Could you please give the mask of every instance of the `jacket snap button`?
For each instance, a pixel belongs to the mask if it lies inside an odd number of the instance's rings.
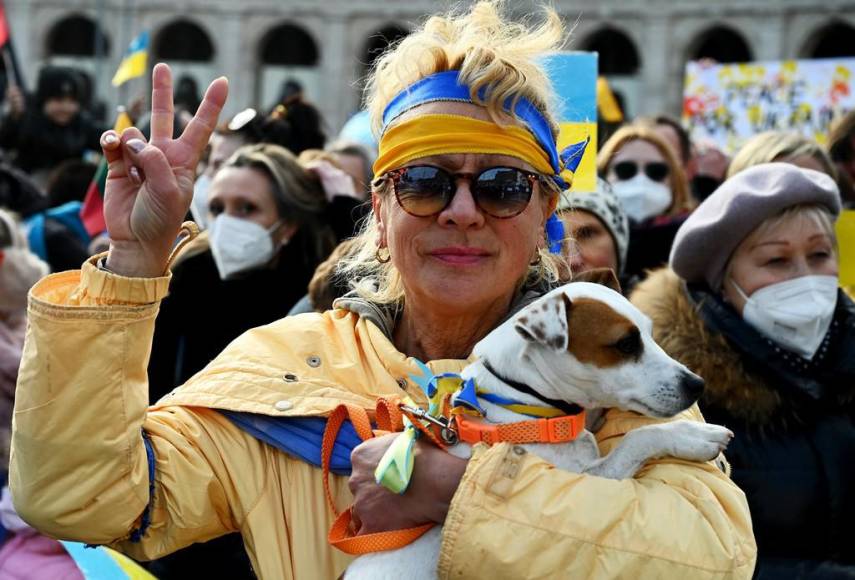
[[[292,409],[293,405],[290,401],[286,400],[280,400],[275,403],[274,407],[279,411],[286,411]]]
[[[297,376],[291,373],[290,373],[283,375],[283,380],[287,382],[296,382],[297,380]]]
[[[307,364],[311,367],[314,368],[320,367],[321,361],[320,357],[316,356],[311,356],[306,359]]]

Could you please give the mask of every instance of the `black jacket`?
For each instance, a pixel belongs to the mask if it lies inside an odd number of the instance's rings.
[[[850,538],[855,517],[855,304],[841,292],[833,323],[822,349],[809,363],[778,347],[751,328],[730,306],[702,288],[686,288],[672,272],[661,269],[638,286],[631,300],[653,319],[655,339],[669,354],[706,379],[706,388],[700,404],[707,421],[727,426],[736,434],[725,453],[732,466],[732,479],[746,492],[759,551],[756,578],[855,578],[855,552]]]
[[[41,111],[29,108],[20,118],[5,117],[0,126],[0,147],[15,153],[14,164],[29,173],[39,170],[51,170],[67,159],[80,158],[86,150],[100,152],[100,136],[104,129],[95,124],[87,114],[81,112],[67,126],[59,126],[48,119]]]
[[[153,402],[187,380],[211,361],[233,340],[249,329],[271,323],[286,316],[291,307],[305,294],[312,275],[317,264],[308,258],[307,237],[299,232],[280,251],[275,267],[254,270],[241,277],[225,281],[220,278],[210,249],[185,260],[174,269],[168,297],[163,301],[156,322],[149,371],[150,397]]]
[[[682,214],[674,216],[664,215],[640,223],[630,222],[629,243],[627,257],[621,280],[621,286],[627,296],[635,285],[646,277],[648,271],[660,268],[668,262],[672,245],[676,234],[680,227],[687,218],[689,214]]]

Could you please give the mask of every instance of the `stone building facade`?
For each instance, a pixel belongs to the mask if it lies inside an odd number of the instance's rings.
[[[222,73],[230,78],[231,94],[227,114],[251,105],[271,105],[284,79],[294,77],[304,85],[308,98],[319,106],[334,131],[359,107],[361,81],[376,50],[414,26],[425,14],[439,11],[449,3],[424,0],[139,0],[5,0],[18,58],[31,86],[41,63],[74,63],[90,73],[99,97],[112,106],[147,88],[147,82],[138,79],[120,93],[108,83],[130,39],[141,30],[150,30],[152,60],[170,61],[179,76],[191,76],[201,86]],[[679,115],[684,65],[690,58],[711,57],[721,61],[766,60],[855,55],[855,0],[552,0],[573,30],[570,49],[599,50],[601,70],[620,94],[630,115],[663,112]],[[509,3],[521,15],[533,12],[536,4],[527,0]]]

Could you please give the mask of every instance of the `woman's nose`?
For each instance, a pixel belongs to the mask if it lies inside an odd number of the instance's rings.
[[[464,178],[457,181],[457,188],[451,202],[441,213],[439,217],[440,223],[444,225],[455,225],[462,228],[477,227],[484,224],[484,214],[477,205],[471,192],[469,183]]]
[[[585,260],[579,244],[575,242],[569,242],[569,251],[568,260],[571,271],[574,274],[585,271]]]

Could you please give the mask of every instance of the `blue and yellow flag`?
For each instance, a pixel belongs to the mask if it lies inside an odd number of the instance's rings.
[[[557,115],[560,128],[558,140],[558,150],[560,151],[572,144],[580,145],[574,152],[582,154],[580,159],[574,159],[573,163],[578,165],[574,172],[571,190],[575,192],[590,192],[596,190],[596,158],[598,146],[597,139],[597,84],[598,54],[589,52],[566,52],[552,55],[544,60],[544,65],[558,97]],[[565,160],[568,166],[572,165]]]
[[[149,47],[149,33],[146,30],[137,36],[130,44],[120,65],[112,80],[112,85],[117,87],[131,79],[145,75],[147,71],[147,59]]]

